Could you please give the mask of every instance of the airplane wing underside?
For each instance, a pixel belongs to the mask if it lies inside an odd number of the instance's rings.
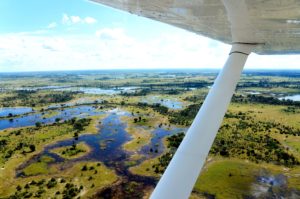
[[[232,39],[231,28],[227,13],[222,0],[146,0],[91,0],[93,1],[138,15],[179,27],[198,34],[203,35],[230,44],[240,42]],[[259,0],[244,0],[247,10],[244,16],[236,16],[239,18],[248,17],[251,24],[245,24],[251,33],[251,38],[243,38],[244,43],[246,39],[250,43],[256,42],[265,44],[256,47],[253,51],[259,54],[279,54],[300,53],[300,1],[296,0],[267,0],[263,1]]]

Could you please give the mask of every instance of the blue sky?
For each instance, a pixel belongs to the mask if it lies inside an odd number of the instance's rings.
[[[0,72],[65,70],[131,68],[218,68],[222,67],[230,50],[230,46],[165,24],[122,12],[84,0],[0,0]],[[249,58],[246,68],[300,68],[300,56],[260,56],[253,54]]]

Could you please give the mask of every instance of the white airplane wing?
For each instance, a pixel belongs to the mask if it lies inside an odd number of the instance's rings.
[[[230,44],[233,42],[254,42],[263,43],[266,45],[257,46],[253,51],[262,54],[275,54],[300,53],[300,0],[242,0],[247,10],[247,13],[236,14],[236,18],[248,18],[250,24],[244,24],[244,27],[251,25],[251,29],[247,29],[252,33],[251,37],[245,37],[238,41],[232,41],[231,23],[228,16],[236,13],[228,13],[222,0],[91,0],[93,1],[138,15],[179,27],[198,34],[203,35]],[[240,0],[232,0],[227,2],[237,3]]]

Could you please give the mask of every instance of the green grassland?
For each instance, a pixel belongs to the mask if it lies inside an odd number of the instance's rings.
[[[5,147],[0,147],[1,152],[0,171],[0,196],[5,195],[10,195],[16,191],[16,187],[11,185],[15,185],[18,183],[24,186],[26,179],[37,180],[41,179],[41,176],[52,177],[56,175],[64,174],[56,167],[50,167],[46,166],[54,160],[50,157],[44,156],[38,161],[27,166],[23,171],[26,176],[33,176],[28,178],[15,178],[15,169],[24,162],[25,162],[35,155],[42,151],[45,145],[53,143],[57,141],[74,137],[74,133],[79,131],[74,129],[73,125],[67,121],[66,122],[56,123],[48,125],[43,125],[40,127],[30,127],[15,129],[3,130],[0,135],[1,144],[5,144]],[[90,122],[78,134],[94,133],[98,132],[99,119],[103,118],[104,114],[100,116],[92,116]],[[83,144],[79,144],[78,148],[88,152],[89,148]],[[66,156],[73,155],[80,157],[81,153],[78,154],[66,154]],[[108,181],[115,178],[111,177],[111,173]],[[104,172],[109,173],[107,168]],[[60,154],[60,150],[56,152]],[[96,183],[101,184],[101,181]]]
[[[57,171],[49,175],[48,173],[44,173],[40,175],[32,177],[15,179],[13,183],[6,187],[5,189],[1,187],[0,192],[1,196],[8,196],[20,198],[27,196],[27,198],[33,197],[38,198],[46,198],[55,196],[58,198],[72,198],[76,196],[80,196],[86,198],[91,197],[99,190],[113,183],[118,179],[115,173],[109,169],[105,167],[102,163],[98,162],[81,162],[63,171]]]
[[[62,157],[66,159],[71,159],[78,158],[82,156],[83,156],[91,151],[91,149],[85,143],[81,142],[78,143],[73,145],[69,147],[62,147],[56,148],[50,151],[57,154]]]

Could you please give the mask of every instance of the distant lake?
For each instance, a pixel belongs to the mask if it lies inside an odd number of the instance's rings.
[[[300,94],[295,94],[297,95],[294,95],[282,97],[278,98],[281,100],[289,100],[296,101],[300,101]]]
[[[131,93],[140,88],[138,87],[133,87],[135,86],[129,87],[121,87],[105,89],[106,88],[88,87],[80,87],[62,86],[45,86],[43,87],[20,87],[13,89],[16,90],[21,90],[32,91],[45,90],[64,91],[82,92],[86,94],[96,94],[100,95],[104,94],[108,95],[119,94],[122,92],[127,93]]]
[[[126,92],[128,93],[133,92],[139,88],[140,87],[122,87],[110,89],[106,89],[93,87],[70,87],[68,88],[60,88],[54,89],[52,90],[61,91],[75,91],[84,92],[86,94],[104,94],[109,95],[118,94],[122,92]]]
[[[61,89],[70,87],[68,86],[43,86],[41,87],[20,87],[13,89],[16,90],[21,90],[32,91],[44,90],[48,90]]]
[[[261,92],[253,91],[246,91],[247,94],[257,95],[262,93]]]

